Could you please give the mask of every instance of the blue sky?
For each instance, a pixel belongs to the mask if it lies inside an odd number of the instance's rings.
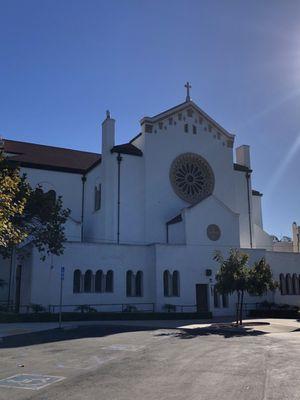
[[[263,203],[265,229],[280,236],[290,234],[290,225],[295,219],[300,224],[300,187],[299,183],[300,119],[300,2],[295,0],[254,0],[250,1],[218,0],[113,0],[109,1],[93,0],[0,0],[0,134],[8,138],[100,152],[100,127],[107,108],[117,120],[117,142],[124,142],[139,132],[139,120],[142,116],[155,114],[185,100],[184,84],[188,79],[192,84],[191,96],[195,102],[227,129],[237,135],[236,144],[250,144],[252,153],[253,187],[264,192]]]

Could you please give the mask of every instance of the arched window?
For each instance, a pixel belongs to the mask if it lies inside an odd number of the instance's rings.
[[[178,271],[174,271],[173,273],[172,280],[172,295],[175,296],[179,296],[179,295],[180,289],[179,291],[180,286],[179,277],[179,273]]]
[[[286,283],[285,279],[284,274],[281,273],[279,277],[280,283],[280,287],[281,295],[285,295],[286,293]]]
[[[106,275],[106,282],[105,291],[108,292],[113,292],[113,271],[111,270],[109,270]]]
[[[126,296],[128,297],[132,296],[133,290],[133,274],[130,270],[126,272]]]
[[[102,286],[103,274],[102,270],[98,270],[95,275],[95,292],[102,292]]]
[[[92,272],[91,270],[87,270],[84,275],[84,292],[91,292],[92,290]]]
[[[290,275],[289,272],[286,276],[286,294],[291,295],[292,293],[292,280]]]
[[[94,211],[96,211],[100,209],[101,207],[101,184],[99,184],[94,187]]]
[[[292,277],[292,293],[295,295],[299,294],[299,281],[297,276],[298,275],[294,273]]]
[[[78,269],[77,268],[74,272],[73,277],[73,293],[80,293],[81,285],[81,271]]]
[[[136,274],[135,281],[135,295],[139,297],[142,297],[143,293],[143,273],[142,271],[138,271]]]
[[[220,295],[214,286],[214,307],[216,308],[220,308]]]
[[[164,292],[164,296],[167,297],[170,295],[170,274],[168,270],[165,270],[163,274],[163,282]]]
[[[53,190],[49,190],[46,194],[47,197],[50,203],[54,205],[56,200],[56,194],[55,190],[51,189]]]

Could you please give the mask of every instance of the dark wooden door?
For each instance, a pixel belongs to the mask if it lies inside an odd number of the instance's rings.
[[[196,284],[196,298],[197,312],[205,312],[209,311],[208,298],[208,285],[206,284]]]
[[[22,266],[20,265],[18,265],[16,271],[16,285],[15,302],[15,311],[18,312],[19,312],[20,306],[21,288],[21,276]]]

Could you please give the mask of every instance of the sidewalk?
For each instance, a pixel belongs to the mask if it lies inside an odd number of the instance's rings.
[[[65,329],[71,329],[80,326],[131,326],[143,328],[164,329],[184,329],[191,330],[203,328],[218,328],[235,321],[233,318],[216,318],[209,320],[199,320],[198,324],[195,320],[141,320],[119,321],[80,321],[64,322],[61,326]],[[251,329],[258,329],[264,332],[269,333],[291,332],[293,331],[300,330],[300,323],[295,319],[246,319],[245,322]],[[0,324],[0,338],[10,336],[54,329],[58,328],[58,323],[51,322],[31,323],[4,323]],[[227,329],[230,329],[229,324]]]

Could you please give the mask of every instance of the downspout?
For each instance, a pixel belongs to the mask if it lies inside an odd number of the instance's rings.
[[[10,260],[10,270],[9,275],[8,292],[8,300],[7,298],[8,308],[10,305],[11,298],[12,286],[12,278],[13,274],[14,260],[14,248],[12,248]]]
[[[247,187],[248,207],[249,228],[250,244],[250,248],[253,248],[252,228],[251,208],[250,197],[250,176],[251,176],[249,172],[246,173]]]
[[[82,179],[82,201],[81,218],[81,242],[83,242],[84,230],[84,210],[85,192],[85,183],[87,179],[85,175],[83,175],[81,179]]]
[[[169,244],[169,224],[167,221],[166,226],[166,244]]]
[[[121,182],[120,182],[121,164],[122,158],[119,152],[117,157],[118,167],[118,192],[117,197],[118,195],[117,206],[117,244],[121,243],[120,242],[120,188]]]

